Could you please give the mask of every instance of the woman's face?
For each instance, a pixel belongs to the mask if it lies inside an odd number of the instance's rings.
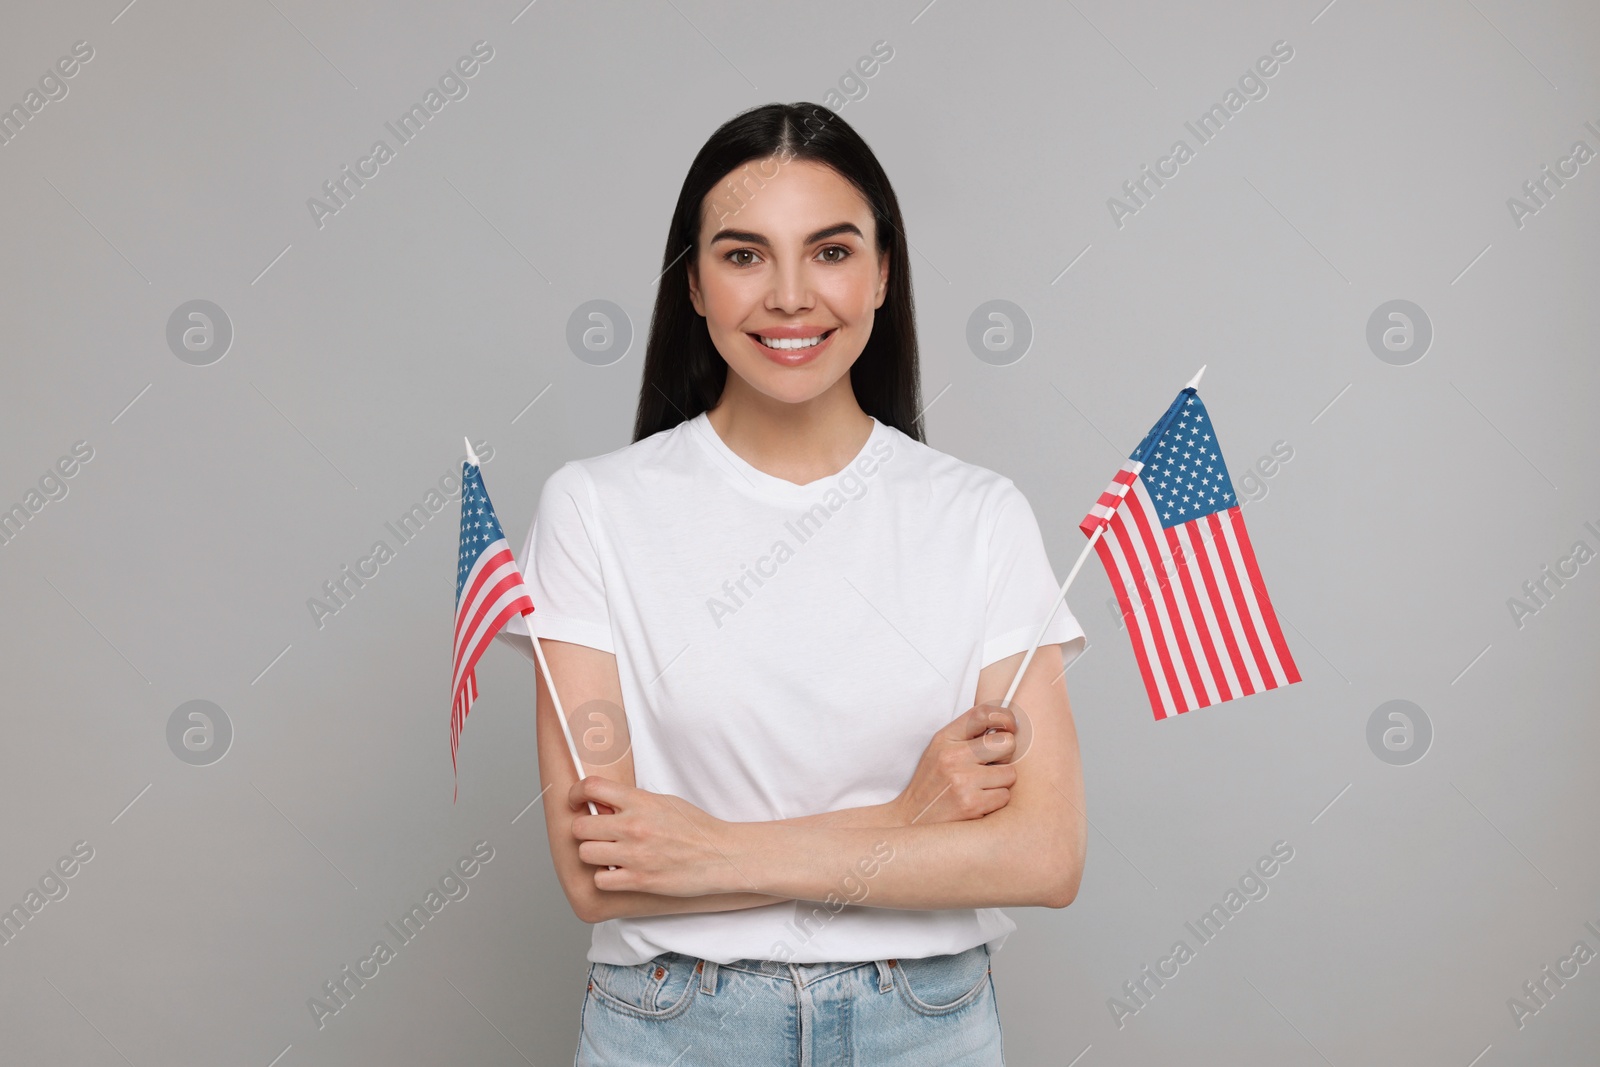
[[[870,208],[854,187],[830,168],[809,161],[769,159],[745,165],[724,178],[703,207],[697,261],[688,267],[691,300],[732,373],[754,390],[783,402],[798,403],[816,398],[844,379],[863,349],[887,290],[888,257],[877,255],[875,226]],[[729,181],[742,189],[737,201],[726,191]]]

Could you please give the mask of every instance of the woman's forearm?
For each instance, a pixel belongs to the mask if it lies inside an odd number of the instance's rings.
[[[795,898],[751,892],[728,892],[685,897],[634,891],[595,891],[595,900],[591,907],[590,921],[656,915],[741,910],[788,901]],[[905,825],[906,821],[897,802],[861,806],[768,822],[761,825],[797,828],[874,828]]]
[[[722,864],[708,864],[704,888],[717,891],[738,889],[805,900],[842,899],[874,907],[917,910],[1019,906],[1067,907],[1075,898],[1082,877],[1088,829],[1076,733],[1065,688],[1059,646],[1040,646],[1029,673],[1017,684],[1023,652],[988,666],[980,676],[978,709],[1011,684],[1019,707],[1030,708],[1031,737],[1024,752],[1009,760],[1016,770],[1005,805],[978,818],[882,827],[821,826],[718,823],[711,828]],[[985,719],[963,724],[977,730]]]
[[[827,827],[848,828],[870,828],[902,826],[908,823],[898,800],[883,804],[862,806],[767,822],[762,825],[821,828]]]
[[[863,827],[761,823],[728,824],[727,857],[742,883],[767,893],[794,899],[827,900],[831,895],[869,906],[917,910],[977,907],[1032,906],[1063,907],[1070,903],[1081,875],[1084,843],[1079,827],[1061,809],[1049,808],[1031,817],[1014,804],[980,819],[925,825]]]

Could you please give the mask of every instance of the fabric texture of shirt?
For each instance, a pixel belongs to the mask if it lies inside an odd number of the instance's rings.
[[[732,451],[703,414],[605,455],[568,462],[547,478],[520,558],[536,610],[505,627],[527,650],[527,619],[540,638],[587,645],[616,655],[638,788],[682,797],[720,819],[742,822],[775,820],[891,801],[904,789],[933,733],[973,706],[980,668],[1028,649],[1060,590],[1029,501],[1009,478],[949,456],[877,420],[859,454],[840,473],[800,485],[760,471]],[[883,863],[881,851],[840,874],[830,900],[788,902],[734,911],[621,918],[595,923],[588,960],[631,966],[670,950],[724,963],[747,958],[797,962],[864,961],[958,953],[984,942],[995,952],[1017,926],[1000,908],[898,909],[871,905],[872,877]],[[1084,632],[1065,604],[1057,608],[1040,645],[1059,643],[1069,664],[1084,648]]]

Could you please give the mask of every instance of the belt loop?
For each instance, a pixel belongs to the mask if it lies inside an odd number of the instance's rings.
[[[714,996],[716,992],[716,978],[718,966],[717,961],[701,960],[697,965],[697,970],[701,970],[701,992]]]
[[[893,989],[893,980],[891,968],[887,960],[880,959],[874,961],[878,972],[879,980],[879,993],[887,993]]]

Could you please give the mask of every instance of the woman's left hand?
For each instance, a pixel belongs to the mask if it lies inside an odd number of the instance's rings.
[[[680,797],[650,792],[592,774],[576,782],[569,793],[569,803],[576,812],[571,832],[579,841],[578,858],[597,867],[593,880],[599,890],[630,890],[672,896],[694,896],[756,889],[739,872],[732,859],[731,824],[714,817]],[[592,801],[607,814],[589,814],[588,801]]]

